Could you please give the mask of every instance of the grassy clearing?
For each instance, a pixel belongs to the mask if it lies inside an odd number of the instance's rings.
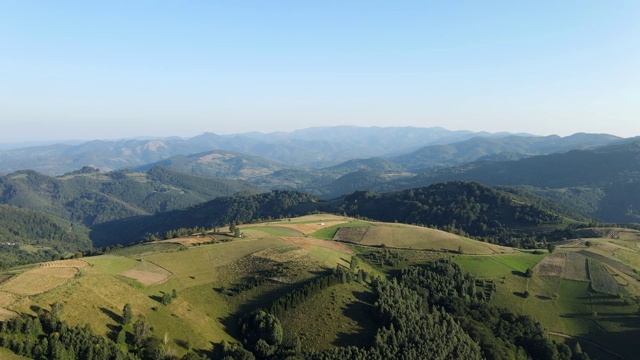
[[[302,249],[300,246],[297,246],[294,245],[290,246],[286,246],[274,249],[274,251],[280,254],[284,254],[285,253]]]
[[[140,261],[133,259],[121,256],[109,255],[104,255],[100,256],[83,258],[95,269],[105,273],[115,275],[120,274],[126,271],[139,265]]]
[[[314,247],[309,249],[309,253],[315,261],[316,261],[322,266],[326,268],[335,268],[337,264],[339,264],[348,267],[350,263],[351,259],[350,255],[340,251],[328,248],[322,247]]]
[[[343,346],[369,346],[374,336],[377,325],[371,315],[372,307],[372,295],[366,286],[353,282],[349,284],[340,284],[325,289],[294,309],[286,313],[281,319],[283,326],[286,330],[285,337],[297,335],[300,339],[303,348],[317,350],[327,349],[334,345]]]
[[[455,257],[454,261],[464,269],[479,277],[487,278],[511,275],[515,273],[524,273],[528,268],[532,268],[548,254],[539,254],[521,253],[519,254],[514,254],[487,256],[472,256],[464,255]]]
[[[335,235],[339,229],[345,227],[368,226],[376,226],[370,222],[355,220],[345,223],[337,224],[332,226],[321,229],[310,234],[310,236],[321,239],[332,240]]]
[[[216,268],[230,263],[250,254],[269,248],[275,248],[288,245],[285,241],[273,237],[257,240],[237,240],[232,242],[194,247],[187,250],[171,253],[163,253],[153,254],[145,257],[149,260],[174,274],[171,279],[161,285],[152,287],[155,289],[169,291],[174,288],[179,290],[193,286],[204,284],[216,281]]]
[[[181,249],[182,245],[174,243],[168,242],[150,242],[152,243],[147,243],[124,248],[112,251],[111,254],[121,256],[129,256],[131,257],[160,252],[168,252],[177,251]]]
[[[7,360],[27,360],[28,358],[18,355],[14,353],[10,350],[9,349],[0,347],[0,359]]]
[[[640,269],[640,254],[636,251],[632,251],[624,249],[620,249],[615,252],[614,259],[615,259],[624,264],[632,267],[636,269]]]

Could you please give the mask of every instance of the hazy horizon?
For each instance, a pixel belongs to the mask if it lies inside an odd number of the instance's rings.
[[[486,2],[433,3],[429,2],[376,3],[357,1],[342,3],[308,3],[277,1],[159,3],[150,1],[98,3],[81,1],[39,2],[7,1],[0,15],[0,126],[0,142],[109,139],[140,137],[194,136],[204,132],[224,134],[258,131],[263,132],[288,131],[317,126],[391,126],[442,127],[453,130],[569,135],[577,132],[606,133],[623,137],[640,136],[640,49],[636,46],[640,33],[640,2],[544,1],[533,3]]]

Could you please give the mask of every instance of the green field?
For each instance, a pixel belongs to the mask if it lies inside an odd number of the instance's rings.
[[[249,226],[247,227],[242,227],[242,230],[254,230],[261,231],[269,235],[274,236],[303,236],[302,233],[293,229],[282,226]]]
[[[464,255],[455,257],[454,261],[464,269],[479,277],[487,278],[511,275],[518,273],[524,273],[528,268],[532,268],[548,254],[542,254],[520,253],[518,254],[511,254],[488,256],[470,256]]]
[[[492,300],[496,305],[505,307],[531,315],[545,326],[549,331],[577,337],[604,346],[608,349],[629,358],[634,358],[635,352],[631,345],[640,332],[632,329],[640,329],[640,317],[637,313],[639,307],[633,301],[600,292],[595,292],[589,281],[573,281],[554,276],[540,276],[534,272],[530,279],[522,275],[527,268],[533,268],[546,254],[537,255],[524,253],[515,255],[475,256],[456,256],[453,260],[464,269],[479,277],[492,278],[496,282],[497,290]],[[611,357],[604,352],[598,352],[600,358],[607,359]],[[525,291],[530,295],[525,297]]]

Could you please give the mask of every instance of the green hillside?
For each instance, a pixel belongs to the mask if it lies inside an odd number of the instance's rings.
[[[88,350],[82,338],[91,337],[90,344],[100,344],[93,353],[106,349],[123,359],[197,359],[196,355],[216,359],[227,356],[266,359],[382,359],[391,358],[424,359],[439,351],[447,358],[545,358],[571,359],[572,351],[569,346],[553,342],[536,319],[519,314],[518,308],[500,309],[492,304],[501,301],[502,288],[498,281],[478,280],[451,261],[453,255],[449,250],[423,244],[422,252],[352,245],[305,236],[313,231],[323,231],[342,224],[341,229],[356,228],[366,224],[342,216],[319,214],[307,217],[239,226],[245,237],[210,244],[212,239],[224,239],[228,235],[209,233],[133,246],[106,255],[45,263],[33,268],[11,269],[0,286],[0,344],[31,358],[45,351],[71,353],[83,358]],[[477,258],[498,258],[508,268],[523,270],[538,263],[545,256],[528,254],[502,254]],[[401,232],[399,238],[420,229],[410,225],[370,223],[369,228]],[[51,339],[56,344],[31,342],[35,337]],[[457,243],[484,243],[460,238]]]

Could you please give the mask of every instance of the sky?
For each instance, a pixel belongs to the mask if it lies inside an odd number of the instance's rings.
[[[579,0],[547,1],[200,1],[54,1],[0,0],[0,142],[70,139],[108,139],[141,136],[193,136],[207,131],[222,134],[252,131],[270,132],[331,125],[440,127],[457,130],[569,135],[577,132],[608,133],[625,137],[640,136],[640,1]]]

